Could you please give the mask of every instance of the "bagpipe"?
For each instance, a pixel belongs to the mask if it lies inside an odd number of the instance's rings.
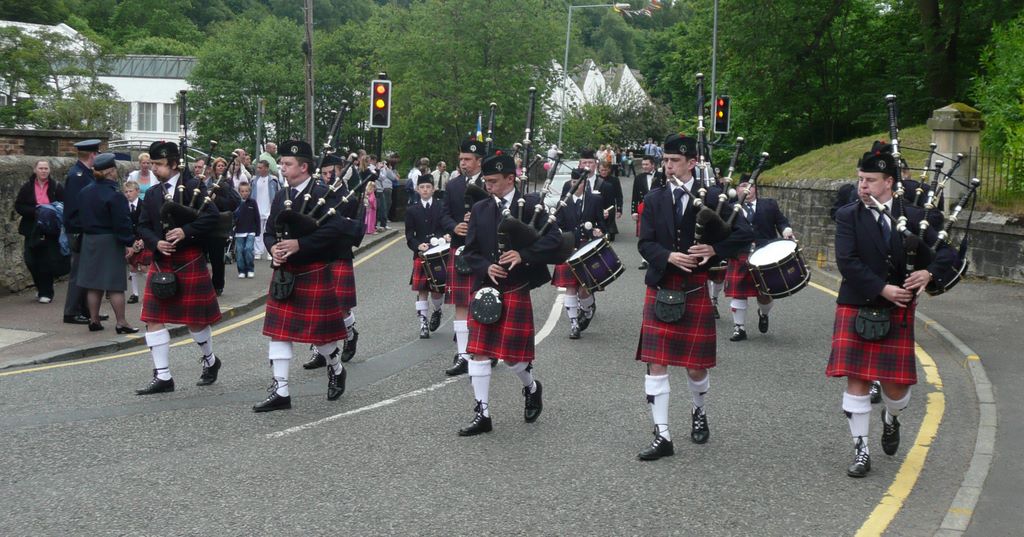
[[[179,146],[182,160],[180,176],[177,187],[171,192],[165,192],[165,201],[160,208],[160,220],[165,231],[183,226],[192,223],[212,200],[210,196],[201,196],[202,190],[197,187],[192,190],[190,199],[185,202],[186,192],[185,180],[189,177],[186,158],[188,146],[187,134],[186,95],[186,90],[182,90],[178,93],[180,98],[179,121]]]

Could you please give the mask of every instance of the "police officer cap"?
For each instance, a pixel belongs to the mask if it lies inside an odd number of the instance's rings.
[[[468,138],[462,142],[460,146],[460,153],[472,153],[480,157],[484,157],[485,148],[485,144],[476,140],[475,138]]]
[[[153,143],[152,143],[149,149],[149,153],[152,160],[156,161],[172,159],[176,159],[180,157],[179,150],[177,144],[173,142],[163,141],[158,141]]]
[[[421,184],[429,184],[433,185],[433,178],[431,174],[427,173],[423,173],[418,176],[417,181],[417,186]]]
[[[506,154],[502,151],[498,151],[483,160],[482,167],[482,176],[498,174],[515,175],[515,163],[511,155]]]
[[[112,153],[102,153],[95,158],[93,168],[96,171],[100,171],[116,167],[116,156]]]
[[[596,153],[594,149],[590,148],[584,148],[579,150],[579,159],[596,159]]]
[[[695,158],[697,155],[696,144],[696,140],[681,133],[673,133],[666,138],[664,142],[664,154],[675,154],[684,156],[688,158]]]
[[[290,140],[282,142],[279,146],[279,155],[283,157],[286,156],[305,158],[312,161],[313,159],[313,154],[311,146],[306,142],[299,140]]]
[[[75,143],[74,146],[78,151],[85,152],[99,152],[99,147],[102,142],[97,139],[90,139]]]

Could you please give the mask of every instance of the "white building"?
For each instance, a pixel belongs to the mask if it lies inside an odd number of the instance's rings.
[[[632,106],[643,105],[651,102],[650,98],[639,82],[640,74],[625,64],[614,65],[603,70],[592,60],[588,59],[571,71],[567,80],[559,62],[552,62],[552,69],[558,81],[546,106],[548,113],[555,119],[561,118],[562,109],[571,111],[587,104],[605,103],[615,105]]]
[[[121,138],[129,140],[152,141],[177,138],[179,129],[178,91],[191,89],[185,79],[198,62],[194,57],[138,55],[125,55],[109,63],[99,78],[101,82],[111,85],[125,104],[125,121]]]

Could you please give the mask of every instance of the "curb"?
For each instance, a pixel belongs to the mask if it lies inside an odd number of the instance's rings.
[[[0,370],[4,370],[19,367],[67,361],[144,346],[146,338],[139,336],[126,336],[119,339],[42,353],[17,361],[6,364]],[[256,309],[265,303],[266,293],[250,298],[243,298],[244,302],[230,307],[222,311],[222,318],[220,324]],[[375,234],[371,240],[365,242],[353,250],[354,255],[367,250],[386,240],[400,233],[396,227],[383,232]],[[175,338],[188,334],[187,326],[178,326],[169,329],[170,337]]]
[[[964,359],[962,366],[969,370],[976,392],[979,409],[979,421],[975,445],[970,462],[959,488],[938,529],[933,533],[933,537],[960,537],[967,530],[980,497],[984,483],[990,471],[994,454],[994,446],[998,427],[996,402],[992,385],[979,355],[945,327],[924,313],[916,312],[917,318],[922,321],[925,329],[937,335],[955,351],[963,355]],[[818,273],[838,282],[839,278],[820,269]]]

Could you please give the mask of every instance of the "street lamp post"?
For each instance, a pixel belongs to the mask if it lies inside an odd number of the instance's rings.
[[[565,50],[563,68],[563,77],[561,101],[560,105],[561,109],[559,124],[559,129],[557,147],[562,150],[562,143],[564,120],[567,112],[566,105],[566,95],[568,87],[568,81],[569,65],[568,67],[572,14],[573,9],[598,8],[606,8],[629,9],[631,6],[627,3],[615,3],[611,4],[573,5],[567,4],[568,11]]]

